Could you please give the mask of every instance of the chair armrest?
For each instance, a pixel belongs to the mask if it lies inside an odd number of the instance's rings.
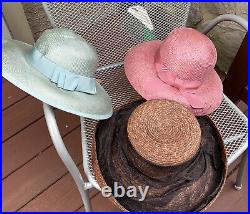
[[[232,21],[238,24],[243,27],[247,32],[248,30],[248,21],[247,21],[241,17],[236,15],[230,14],[223,14],[225,15],[221,15],[205,23],[201,26],[201,32],[204,34],[206,34],[215,27],[215,26],[221,22],[226,21]]]

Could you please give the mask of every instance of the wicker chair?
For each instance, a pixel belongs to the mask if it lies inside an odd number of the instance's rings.
[[[143,41],[142,31],[140,25],[134,25],[129,19],[127,13],[127,8],[136,4],[141,4],[146,8],[155,27],[154,32],[158,39],[163,39],[172,29],[185,25],[188,17],[190,3],[65,3],[22,3],[35,40],[38,38],[41,32],[48,28],[55,27],[65,27],[73,30],[85,38],[96,47],[100,58],[100,64],[97,73],[97,77],[112,99],[114,109],[140,97],[128,82],[123,70],[123,59],[127,50],[134,45]],[[88,195],[88,190],[93,187],[100,190],[98,183],[96,182],[91,163],[91,147],[94,134],[94,127],[97,122],[86,118],[81,118],[83,161],[84,170],[88,180],[84,182],[80,173],[66,149],[60,135],[52,108],[44,103],[44,111],[48,127],[52,140],[59,155],[74,179],[82,198],[84,205],[86,211],[91,211],[91,206]],[[223,101],[218,109],[209,116],[215,122],[219,129],[225,142],[228,162],[229,165],[233,162],[241,155],[243,155],[235,186],[236,189],[241,190],[243,170],[247,159],[248,137],[248,121],[245,115],[225,96]],[[235,21],[247,30],[247,22],[241,18],[233,15],[223,15],[216,18],[203,27],[202,32],[206,34],[217,24],[222,21]]]

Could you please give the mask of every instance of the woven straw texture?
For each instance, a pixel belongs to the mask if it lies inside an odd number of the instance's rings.
[[[141,96],[147,100],[162,99],[173,100],[187,106],[194,114],[199,116],[211,113],[219,107],[223,97],[223,90],[222,83],[214,68],[216,60],[216,50],[210,39],[196,30],[189,28],[182,27],[174,30],[162,41],[156,40],[142,43],[135,46],[130,49],[125,56],[124,65],[126,75],[130,83]]]
[[[200,146],[201,136],[201,132],[198,121],[192,113],[186,108],[177,102],[162,100],[151,100],[142,104],[134,110],[128,121],[128,137],[135,150],[145,159],[155,164],[166,166],[178,165],[191,159],[197,153]]]
[[[75,74],[82,75],[89,77],[95,77],[95,73],[97,68],[98,62],[98,57],[95,48],[91,45],[83,38],[72,31],[67,29],[59,28],[44,31],[40,38],[36,42],[34,46],[41,53],[48,59],[49,59],[55,63]]]
[[[215,47],[212,41],[205,35],[191,28],[178,28],[171,32],[168,37],[165,38],[160,48],[160,53],[163,66],[162,74],[162,78],[164,81],[164,73],[168,72],[175,75],[176,77],[180,79],[200,81],[204,81],[209,72],[213,72],[217,59],[217,52]]]

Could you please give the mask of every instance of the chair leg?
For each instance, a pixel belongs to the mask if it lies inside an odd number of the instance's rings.
[[[89,198],[89,193],[87,185],[89,183],[85,183],[82,177],[80,172],[77,167],[67,150],[65,146],[61,136],[57,125],[55,116],[51,106],[47,105],[48,104],[43,103],[43,107],[46,121],[49,132],[53,143],[55,147],[58,154],[67,168],[74,180],[77,186],[79,191],[84,205],[85,211],[91,211],[92,209],[91,204]]]
[[[81,194],[81,197],[83,202],[84,208],[86,212],[91,212],[92,210],[92,206],[90,202],[89,194],[89,190],[84,189]]]
[[[241,190],[242,188],[242,182],[245,170],[245,166],[247,161],[248,152],[248,148],[243,154],[239,169],[238,170],[236,181],[234,187],[237,190]]]

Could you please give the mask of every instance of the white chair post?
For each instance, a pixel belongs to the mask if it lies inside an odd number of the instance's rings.
[[[54,113],[52,107],[45,103],[43,103],[43,107],[46,121],[49,132],[53,143],[59,156],[70,173],[74,180],[80,193],[82,200],[84,205],[85,211],[92,211],[91,203],[90,203],[88,191],[89,187],[89,183],[85,183],[82,177],[80,172],[77,167],[67,150],[65,146],[59,131]]]
[[[232,21],[238,24],[243,27],[247,32],[248,30],[248,22],[244,19],[243,18],[233,14],[225,14],[223,15],[217,16],[217,17],[205,23],[201,26],[201,31],[203,34],[207,34],[210,31],[218,24],[221,22],[226,21]]]
[[[242,188],[242,184],[243,176],[245,172],[245,166],[247,161],[248,153],[248,148],[247,151],[246,149],[244,153],[243,153],[240,165],[238,171],[235,184],[234,187],[237,190],[241,190]]]

